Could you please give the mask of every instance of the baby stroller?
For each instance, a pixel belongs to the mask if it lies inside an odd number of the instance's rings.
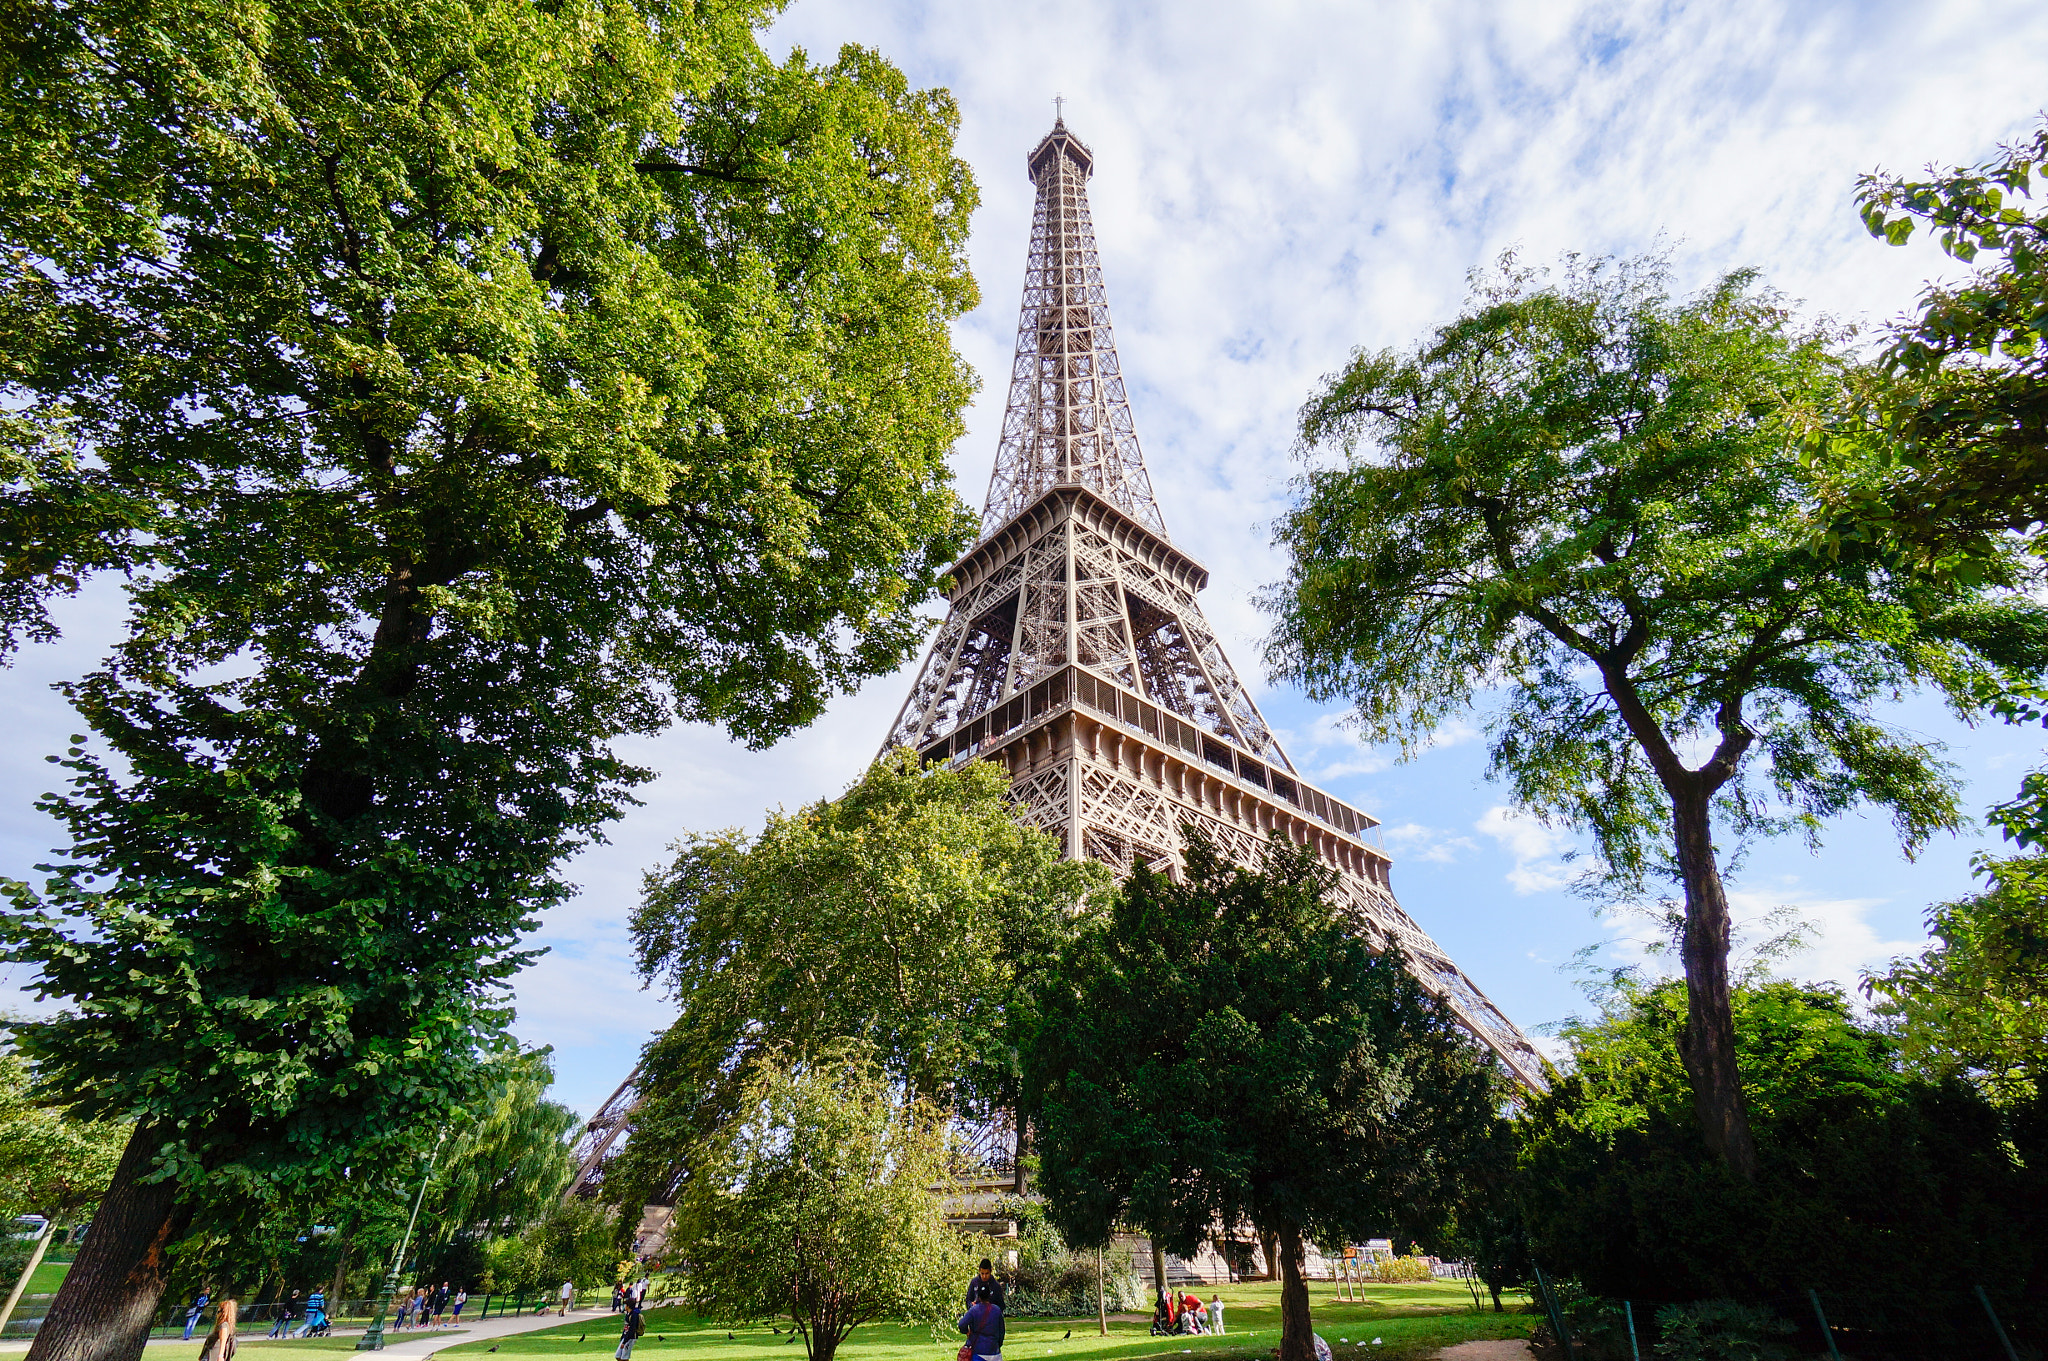
[[[1163,1295],[1156,1298],[1155,1309],[1151,1324],[1150,1332],[1152,1336],[1169,1336],[1175,1333],[1167,1299]]]

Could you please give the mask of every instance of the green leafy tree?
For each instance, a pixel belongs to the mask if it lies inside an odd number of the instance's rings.
[[[59,1109],[32,1099],[33,1074],[20,1055],[0,1052],[0,1222],[33,1213],[55,1218],[91,1208],[109,1184],[130,1130],[118,1123],[78,1121]]]
[[[1330,900],[1332,876],[1311,850],[1274,838],[1259,869],[1230,866],[1196,828],[1188,827],[1185,881],[1175,882],[1141,869],[1126,882],[1109,915],[1038,975],[1041,1020],[1024,1055],[1025,1102],[1040,1159],[1040,1188],[1059,1227],[1071,1243],[1102,1243],[1119,1222],[1140,1226],[1171,1251],[1191,1254],[1216,1225],[1253,1224],[1277,1237],[1283,1277],[1281,1361],[1314,1361],[1309,1293],[1300,1270],[1304,1242],[1350,1241],[1375,1233],[1440,1228],[1470,1141],[1486,1139],[1505,1095],[1499,1070],[1442,1003],[1422,991],[1391,942],[1377,950],[1340,919]]]
[[[2031,137],[2006,146],[1979,166],[1945,168],[1919,180],[1881,172],[1861,177],[1856,192],[1861,215],[1872,236],[1902,246],[1923,226],[1950,257],[1977,268],[1961,282],[1929,284],[1915,312],[1896,324],[1883,359],[1884,378],[1854,415],[1828,432],[1835,487],[1830,539],[1872,541],[1900,551],[1922,566],[1967,575],[2003,572],[2007,535],[2037,536],[2048,517],[2048,209],[2029,199],[2048,165],[2048,118]]]
[[[855,1327],[882,1319],[935,1323],[953,1318],[959,1285],[971,1273],[971,1256],[964,1238],[946,1223],[941,1198],[932,1192],[957,1173],[945,1112],[913,1097],[859,1045],[845,1045],[800,1064],[769,1057],[750,1065],[740,1115],[693,1148],[688,1158],[698,1170],[677,1205],[669,1242],[692,1266],[693,1301],[705,1314],[734,1324],[787,1316],[804,1339],[809,1361],[829,1361]]]
[[[1301,449],[1343,455],[1306,473],[1276,536],[1292,557],[1289,576],[1266,601],[1278,619],[1269,662],[1317,699],[1349,699],[1366,734],[1414,749],[1447,717],[1493,695],[1491,765],[1522,808],[1593,838],[1610,895],[1636,899],[1652,878],[1681,886],[1689,1021],[1683,1052],[1707,1144],[1742,1177],[1756,1167],[1728,1003],[1730,921],[1716,839],[1800,830],[1813,842],[1825,818],[1867,801],[1889,810],[1908,855],[1932,833],[1958,826],[1955,781],[1933,745],[1883,722],[1879,708],[1902,690],[1930,684],[1968,714],[2008,678],[2002,667],[2040,667],[2040,610],[2024,597],[1896,570],[1875,553],[1822,554],[1810,548],[1817,493],[1802,452],[1806,435],[1841,400],[1846,372],[1827,332],[1804,329],[1749,273],[1735,273],[1692,299],[1668,298],[1662,264],[1571,261],[1560,283],[1511,265],[1480,283],[1469,309],[1411,352],[1360,353],[1313,396],[1301,413]]]
[[[1523,1121],[1517,1194],[1539,1264],[1602,1295],[1641,1301],[1782,1296],[1788,1285],[1886,1298],[1911,1308],[1896,1288],[1900,1261],[1913,1261],[1917,1294],[1966,1293],[1979,1282],[2001,1299],[2033,1295],[2048,1199],[2048,1148],[2039,1107],[1998,1108],[1968,1083],[1926,1080],[1907,1070],[1889,1036],[1855,1018],[1840,991],[1779,981],[1745,983],[1733,992],[1738,1046],[1758,1142],[1760,1175],[1745,1183],[1711,1154],[1690,1112],[1689,1080],[1680,1056],[1689,1008],[1682,983],[1622,979],[1597,1016],[1565,1026],[1569,1071],[1549,1093],[1531,1100]],[[1929,1224],[1940,1224],[1940,1249],[1928,1251]]]
[[[1895,961],[1885,971],[1865,976],[1864,987],[1880,1014],[1892,1023],[1906,1061],[1933,1075],[1962,1074],[1982,1083],[1998,1100],[2038,1100],[2048,1088],[2048,836],[2048,772],[2027,775],[2019,799],[1992,810],[1992,821],[2026,853],[2008,856],[1980,855],[1974,864],[1987,886],[1975,895],[1934,907],[1927,916],[1932,944],[1920,954]]]
[[[565,1279],[585,1290],[614,1282],[618,1260],[615,1216],[605,1207],[588,1200],[576,1199],[556,1202],[517,1233],[489,1240],[478,1253],[484,1265],[478,1288],[496,1291],[530,1290],[553,1293]],[[447,1273],[427,1271],[421,1277],[447,1278]]]
[[[50,636],[46,602],[93,569],[125,574],[130,627],[103,666],[68,691],[95,739],[70,751],[71,792],[46,800],[70,844],[41,887],[16,886],[6,940],[65,1011],[20,1033],[43,1087],[85,1118],[134,1120],[136,1133],[34,1356],[133,1359],[162,1288],[166,1248],[199,1216],[221,1224],[269,1190],[303,1203],[380,1147],[405,1148],[476,1095],[507,1015],[500,988],[525,960],[517,936],[568,891],[556,867],[615,817],[645,773],[618,758],[613,740],[686,718],[763,744],[813,718],[831,695],[912,655],[926,627],[915,610],[973,527],[944,466],[972,380],[949,346],[947,323],[976,298],[961,255],[974,186],[951,149],[957,111],[865,49],[772,62],[755,41],[768,0],[707,7],[404,0],[218,5],[125,0],[110,6],[8,8],[0,205],[7,345],[0,590],[8,640]]]
[[[1054,953],[1092,893],[1109,883],[1100,865],[1064,860],[1058,840],[1025,824],[1008,798],[1008,777],[992,763],[923,767],[913,751],[886,754],[840,797],[770,818],[758,839],[733,831],[689,839],[670,866],[650,874],[632,925],[643,977],[662,980],[681,1006],[680,1018],[644,1054],[636,1136],[606,1175],[622,1207],[666,1194],[686,1169],[674,1157],[735,1111],[749,1061],[775,1051],[806,1059],[847,1038],[872,1045],[875,1062],[916,1096],[970,1115],[1015,1105],[1015,1031],[1030,997],[1022,982]]]

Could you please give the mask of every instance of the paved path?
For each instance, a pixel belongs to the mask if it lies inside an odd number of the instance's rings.
[[[386,1345],[381,1354],[392,1357],[424,1358],[446,1347],[478,1341],[486,1341],[564,1324],[588,1323],[591,1332],[616,1334],[621,1328],[619,1316],[605,1308],[585,1308],[572,1310],[566,1319],[553,1314],[497,1317],[479,1323],[467,1324],[461,1329],[429,1329],[401,1334],[386,1332]]]

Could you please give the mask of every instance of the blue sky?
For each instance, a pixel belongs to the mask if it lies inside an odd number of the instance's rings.
[[[1064,93],[1069,124],[1097,153],[1091,202],[1135,417],[1170,534],[1213,572],[1203,604],[1300,765],[1334,792],[1384,819],[1402,902],[1518,1023],[1537,1028],[1581,1005],[1562,966],[1586,944],[1613,961],[1640,957],[1641,924],[1600,919],[1563,888],[1569,843],[1510,812],[1483,777],[1482,714],[1411,764],[1358,744],[1327,711],[1263,682],[1253,593],[1281,573],[1266,527],[1285,503],[1293,415],[1313,384],[1358,346],[1406,345],[1457,309],[1467,271],[1515,247],[1525,260],[1667,248],[1682,289],[1748,264],[1813,311],[1876,324],[1908,307],[1922,279],[1954,269],[1928,246],[1888,249],[1864,235],[1850,202],[1859,171],[1973,160],[2030,125],[2048,94],[2048,6],[2025,2],[1552,4],[1432,3],[1134,3],[798,0],[768,37],[828,60],[843,41],[877,47],[920,85],[947,85],[962,104],[961,146],[984,190],[970,251],[985,303],[957,326],[957,344],[981,373],[1000,378],[1013,337],[1032,197],[1022,160]],[[672,1012],[634,978],[623,929],[643,871],[685,830],[758,824],[767,809],[836,793],[871,758],[911,679],[908,668],[837,702],[817,725],[766,752],[750,753],[703,729],[679,729],[627,753],[662,773],[641,806],[571,869],[582,895],[550,916],[538,939],[552,950],[519,984],[522,1037],[556,1046],[559,1097],[588,1112],[628,1073],[639,1046]],[[1788,843],[1757,848],[1731,886],[1747,918],[1787,903],[1821,929],[1789,973],[1843,981],[1920,940],[1924,907],[1967,890],[1974,839],[1944,840],[1906,864],[1883,819],[1849,816],[1831,827],[1819,855]],[[24,877],[58,835],[29,805],[72,723],[46,685],[89,668],[119,608],[112,589],[93,589],[64,610],[65,641],[29,651],[0,680],[0,718],[14,735],[0,752],[0,875]],[[2037,736],[2006,729],[1964,730],[1930,700],[1907,696],[1895,720],[1949,744],[1975,809],[2007,796],[2041,753]],[[985,387],[954,460],[962,496],[981,505],[1001,414],[999,381]]]

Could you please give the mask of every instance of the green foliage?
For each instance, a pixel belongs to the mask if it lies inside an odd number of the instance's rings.
[[[937,1188],[957,1172],[945,1116],[928,1104],[909,1098],[863,1046],[848,1044],[808,1061],[784,1064],[768,1058],[749,1066],[739,1117],[693,1147],[688,1158],[697,1170],[677,1204],[669,1243],[693,1267],[693,1301],[706,1316],[734,1323],[791,1317],[812,1361],[829,1361],[854,1328],[883,1319],[935,1323],[953,1318],[960,1284],[972,1273],[968,1243],[946,1223]]]
[[[70,750],[71,792],[44,800],[70,840],[43,887],[12,886],[5,945],[68,1010],[19,1032],[44,1088],[86,1118],[136,1120],[152,1165],[215,1219],[317,1195],[349,1169],[403,1161],[487,1083],[475,1058],[499,1046],[520,934],[569,891],[556,867],[619,813],[643,778],[612,743],[685,718],[764,744],[812,719],[832,695],[911,656],[926,627],[916,610],[973,527],[944,464],[972,384],[946,329],[976,298],[962,255],[975,188],[951,150],[957,110],[865,49],[773,62],[756,42],[769,0],[714,6],[384,0],[328,6],[121,1],[109,6],[8,8],[0,305],[11,341],[1,371],[0,642],[51,635],[46,603],[93,569],[124,572],[132,612],[111,657],[68,692],[97,741]]]
[[[1827,559],[1808,552],[1803,525],[1816,500],[1797,442],[1839,392],[1844,365],[1828,332],[1801,330],[1776,297],[1738,273],[1691,300],[1667,299],[1659,263],[1572,262],[1561,287],[1508,263],[1480,286],[1472,308],[1411,353],[1360,354],[1303,408],[1302,447],[1341,449],[1341,465],[1309,471],[1276,537],[1291,553],[1290,577],[1267,598],[1279,620],[1270,654],[1276,669],[1320,698],[1350,698],[1369,737],[1416,746],[1445,719],[1505,681],[1505,703],[1493,722],[1492,765],[1522,806],[1593,837],[1611,886],[1634,892],[1646,873],[1676,874],[1668,785],[1685,770],[1677,743],[1704,740],[1724,822],[1735,832],[1819,831],[1820,820],[1867,799],[1890,809],[1907,848],[1957,823],[1953,783],[1933,749],[1872,715],[1898,689],[1927,681],[1963,703],[1999,676],[1984,656],[1998,639],[2041,618],[2024,599],[1997,597],[2004,613],[1977,632],[1940,626],[1984,598],[1959,587],[1938,588],[1870,559]]]
[[[2009,856],[1978,855],[1973,866],[1988,886],[1976,895],[1933,907],[1926,920],[1934,942],[1918,956],[1899,959],[1883,972],[1865,976],[1864,987],[1879,1014],[1892,1023],[1907,1061],[1935,1075],[1964,1074],[1981,1083],[1999,1100],[2032,1100],[2044,1094],[2044,1065],[2048,1065],[2048,854],[2048,771],[2027,774],[2018,797],[1991,810],[1990,821],[2025,854]],[[2041,718],[2028,702],[2016,699],[2008,703],[2012,718]]]
[[[1926,684],[1974,714],[2010,681],[2009,662],[2040,664],[2041,607],[2024,595],[1898,569],[1880,553],[1812,549],[1819,490],[1802,443],[1842,403],[1852,375],[1835,334],[1802,327],[1750,273],[1735,273],[1692,299],[1669,299],[1662,263],[1571,260],[1560,284],[1505,261],[1460,316],[1411,352],[1359,353],[1303,407],[1300,445],[1343,457],[1305,473],[1276,537],[1290,554],[1289,576],[1266,600],[1278,620],[1268,659],[1317,699],[1348,698],[1366,735],[1414,750],[1443,720],[1493,694],[1490,762],[1520,808],[1592,838],[1598,865],[1583,886],[1635,902],[1659,879],[1684,886],[1683,952],[1694,1004],[1687,1053],[1702,1126],[1717,1153],[1745,1176],[1755,1163],[1733,1060],[1727,997],[1729,921],[1715,839],[1797,831],[1814,843],[1826,819],[1866,802],[1889,810],[1908,855],[1935,832],[1959,826],[1955,779],[1935,746],[1877,716],[1902,690]]]
[[[1860,410],[1830,431],[1822,446],[1834,485],[1827,539],[1833,547],[1857,540],[1884,544],[1941,573],[1967,577],[2001,574],[2007,534],[2037,535],[2048,514],[2048,249],[2048,210],[2027,202],[2048,163],[2048,119],[2031,137],[2008,146],[1979,166],[1950,168],[1922,181],[1879,172],[1860,178],[1856,197],[1866,228],[1888,244],[1902,245],[1924,224],[1951,258],[1978,268],[1961,282],[1928,284],[1913,316],[1896,326],[1885,359],[1886,376]]]
[[[1755,1182],[1743,1182],[1710,1156],[1691,1118],[1690,1092],[1678,1049],[1687,1010],[1682,987],[1673,982],[1642,985],[1623,979],[1603,1016],[1566,1027],[1572,1070],[1529,1107],[1525,1120],[1518,1193],[1536,1259],[1552,1272],[1574,1276],[1599,1295],[1642,1301],[1761,1297],[1803,1287],[1871,1295],[1896,1289],[1900,1262],[1914,1262],[1916,1289],[1965,1289],[1980,1281],[1993,1290],[2028,1279],[2048,1217],[2048,1147],[2039,1106],[1995,1107],[1967,1084],[1931,1082],[1907,1072],[1887,1035],[1855,1020],[1840,992],[1779,982],[1743,986],[1734,992],[1735,1031],[1760,1160]],[[1940,1224],[1942,1251],[1926,1252],[1928,1225]]]
[[[39,1214],[55,1218],[82,1212],[88,1213],[110,1181],[130,1132],[125,1123],[84,1121],[30,1098],[33,1074],[24,1060],[12,1052],[0,1052],[0,1224],[22,1215]]]
[[[1035,1197],[1007,1197],[993,1211],[1017,1224],[1017,1265],[1007,1275],[1006,1317],[1068,1317],[1095,1312],[1098,1304],[1097,1252],[1071,1249],[1053,1221],[1043,1200]],[[1109,1312],[1149,1309],[1151,1290],[1138,1274],[1129,1249],[1102,1251],[1101,1301]]]
[[[758,839],[733,831],[687,840],[670,867],[650,874],[632,923],[643,976],[663,979],[683,1009],[673,1026],[647,1048],[636,1136],[606,1179],[627,1204],[664,1191],[683,1170],[671,1157],[734,1113],[747,1063],[766,1053],[808,1058],[849,1037],[872,1046],[876,1062],[914,1094],[969,1112],[1011,1105],[1016,1088],[1013,1032],[1029,999],[1020,981],[1047,961],[1072,929],[1088,895],[1109,882],[1099,864],[1062,860],[1059,841],[1025,824],[1008,798],[1008,778],[992,763],[922,767],[914,753],[901,749],[880,759],[842,796],[771,818]]]
[[[517,1234],[492,1239],[482,1245],[482,1264],[475,1287],[488,1292],[555,1291],[565,1279],[585,1290],[615,1283],[617,1270],[616,1215],[606,1207],[580,1198],[556,1203]],[[427,1272],[422,1275],[445,1276],[446,1272]]]
[[[1041,1021],[1024,1055],[1025,1103],[1040,1160],[1039,1189],[1069,1242],[1102,1244],[1119,1222],[1141,1226],[1169,1251],[1191,1253],[1215,1225],[1248,1221],[1281,1237],[1283,1259],[1307,1240],[1328,1242],[1436,1224],[1467,1140],[1485,1138],[1503,1094],[1497,1069],[1442,1003],[1421,991],[1392,942],[1368,943],[1340,920],[1329,899],[1330,875],[1311,850],[1274,838],[1259,870],[1229,866],[1196,828],[1188,827],[1185,881],[1174,882],[1140,869],[1125,883],[1106,922],[1092,924],[1039,978]],[[1308,1348],[1306,1308],[1285,1324],[1290,1342]]]
[[[1673,1361],[1788,1361],[1796,1354],[1793,1346],[1778,1340],[1796,1332],[1794,1326],[1765,1308],[1727,1300],[1712,1300],[1689,1304],[1671,1304],[1660,1308],[1655,1316],[1660,1334],[1653,1355]]]
[[[474,1103],[454,1135],[455,1145],[438,1164],[427,1194],[428,1214],[449,1232],[465,1229],[500,1232],[533,1222],[557,1203],[573,1174],[569,1140],[581,1122],[575,1111],[545,1097],[553,1078],[547,1049],[499,1057],[487,1077],[491,1084],[482,1100]]]

